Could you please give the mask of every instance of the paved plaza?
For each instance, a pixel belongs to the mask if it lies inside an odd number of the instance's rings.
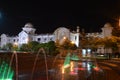
[[[51,80],[120,80],[120,70],[119,63],[120,65],[120,60],[116,59],[106,60],[82,60],[82,59],[77,61],[71,60],[69,65],[66,67],[63,65],[65,60],[65,58],[56,58],[55,60],[55,57],[47,56],[46,61],[48,62],[46,63],[45,64],[45,60],[43,55],[39,55],[35,65],[35,59],[36,55],[32,54],[25,54],[27,53],[22,54],[18,53],[17,55],[18,59],[18,80]],[[1,61],[7,59],[11,59],[11,54],[0,54],[0,62],[3,62]],[[12,66],[15,71],[16,69],[15,58],[13,61]],[[14,74],[14,79],[12,80],[16,80],[16,76]],[[33,68],[34,66],[34,70],[33,72]],[[46,67],[47,64],[47,69]],[[15,72],[16,74],[16,71]]]

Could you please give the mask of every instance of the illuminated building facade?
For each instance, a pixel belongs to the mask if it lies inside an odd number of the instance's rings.
[[[40,43],[46,43],[50,41],[59,41],[59,43],[61,43],[65,40],[63,39],[67,39],[65,38],[69,39],[72,43],[73,41],[75,45],[76,44],[77,47],[80,47],[80,40],[82,36],[81,35],[80,29],[78,25],[76,28],[76,31],[71,31],[68,29],[64,27],[60,27],[55,30],[52,34],[36,34],[35,32],[36,30],[31,23],[27,23],[22,29],[22,31],[16,36],[9,36],[5,34],[3,34],[1,35],[1,39],[0,46],[2,47],[7,44],[9,43],[16,44],[19,46],[23,45],[21,44],[26,44],[31,41],[36,41]],[[102,29],[101,28],[102,32],[86,33],[85,33],[86,35],[85,36],[89,38],[90,37],[96,37],[101,38],[113,36],[111,35],[113,27],[108,23],[106,23]],[[104,47],[100,47],[97,51],[97,53],[105,53],[105,51]],[[83,49],[83,57],[85,52],[86,54],[86,52],[89,53],[91,52],[89,48],[88,51],[87,51]],[[111,50],[110,51],[111,53]]]
[[[1,40],[0,44],[1,42],[0,46],[2,47],[7,44],[9,43],[16,44],[19,46],[23,45],[21,44],[26,44],[31,41],[36,41],[40,43],[46,43],[50,41],[54,41],[59,40],[59,42],[62,42],[63,39],[67,38],[71,41],[73,41],[78,47],[79,45],[79,34],[80,36],[79,31],[79,27],[77,27],[77,31],[75,32],[70,32],[70,30],[64,27],[61,27],[55,30],[54,33],[50,34],[35,34],[36,29],[35,29],[31,23],[27,23],[27,25],[26,23],[24,27],[23,27],[21,32],[16,36],[9,36],[5,34],[2,34],[1,36]]]

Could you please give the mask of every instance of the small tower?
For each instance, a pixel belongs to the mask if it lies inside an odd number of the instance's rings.
[[[106,23],[102,29],[102,33],[104,37],[108,37],[112,36],[112,33],[111,35],[113,27],[112,26],[110,23]]]
[[[76,32],[79,33],[80,31],[80,27],[78,25],[77,28]]]
[[[24,31],[28,33],[29,34],[34,34],[36,30],[36,29],[32,27],[34,26],[30,23],[26,23],[24,27],[22,28],[23,30]]]

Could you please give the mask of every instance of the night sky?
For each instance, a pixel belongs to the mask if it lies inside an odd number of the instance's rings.
[[[53,33],[55,29],[56,29],[59,27],[64,27],[68,28],[72,30],[76,30],[76,26],[80,26],[81,29],[85,29],[85,32],[97,32],[101,31],[100,28],[104,26],[105,23],[109,22],[113,25],[117,23],[120,12],[120,0],[95,0],[97,1],[91,0],[67,0],[69,1],[61,0],[54,0],[56,1],[48,0],[28,0],[30,1],[22,0],[15,0],[17,1],[9,0],[1,0],[0,3],[0,35],[3,33],[11,35],[16,35],[21,31],[25,24],[29,22],[33,24],[36,29],[36,33],[38,34],[45,33]]]

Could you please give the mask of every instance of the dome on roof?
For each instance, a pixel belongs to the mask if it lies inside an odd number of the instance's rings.
[[[24,27],[27,28],[33,28],[33,25],[30,23],[26,23]]]
[[[106,27],[111,27],[113,26],[109,23],[107,23],[103,26]]]

